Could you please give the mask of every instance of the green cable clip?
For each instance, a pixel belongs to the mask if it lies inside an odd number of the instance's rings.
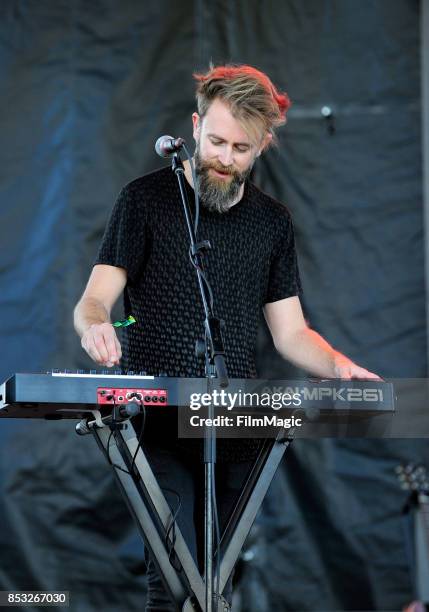
[[[131,315],[129,315],[125,320],[121,321],[117,321],[112,324],[114,328],[115,327],[117,328],[120,327],[125,327],[130,325],[136,323],[136,319]]]

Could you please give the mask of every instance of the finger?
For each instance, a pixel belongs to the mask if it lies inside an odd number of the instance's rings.
[[[97,331],[99,330],[94,329],[92,334],[93,340],[95,347],[99,354],[103,363],[107,364],[109,361],[109,356],[104,336],[102,331]]]
[[[121,360],[122,354],[121,345],[115,333],[115,342],[117,353],[118,358],[117,363],[119,363],[120,358]]]
[[[94,343],[94,340],[92,336],[85,336],[82,340],[82,345],[84,349],[91,358],[97,363],[102,364],[103,361]]]
[[[118,352],[115,340],[116,340],[116,334],[111,326],[110,329],[106,329],[103,334],[108,354],[108,362],[113,364],[118,362],[119,358],[118,356]]]
[[[360,368],[354,372],[353,374],[353,378],[356,379],[381,380],[380,381],[384,380],[376,374],[364,369],[365,368]]]
[[[345,366],[347,367],[340,368],[338,372],[338,378],[342,380],[349,380],[352,378],[352,374],[350,368],[351,367]]]
[[[367,371],[367,378],[373,380],[384,381],[384,379],[375,373]]]

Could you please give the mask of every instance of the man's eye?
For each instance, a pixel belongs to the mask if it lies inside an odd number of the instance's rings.
[[[217,145],[216,146],[221,144],[221,141],[216,140],[212,139],[211,142],[213,145]]]
[[[249,149],[249,147],[245,146],[237,146],[236,149],[240,152],[244,153],[248,151]]]

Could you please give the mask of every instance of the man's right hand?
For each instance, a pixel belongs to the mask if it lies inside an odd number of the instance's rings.
[[[125,286],[127,281],[127,274],[125,269],[109,265],[99,264],[94,266],[86,288],[74,311],[74,326],[81,339],[81,346],[96,363],[110,367],[119,363],[121,356],[121,347],[117,337],[115,329],[109,321],[111,310]]]
[[[121,346],[116,334],[115,329],[111,323],[105,322],[106,323],[93,324],[85,331],[81,339],[81,344],[83,348],[87,353],[96,363],[109,367],[119,364],[119,361],[122,355]]]

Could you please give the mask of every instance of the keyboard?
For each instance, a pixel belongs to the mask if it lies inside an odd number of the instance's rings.
[[[56,370],[46,373],[15,373],[0,386],[0,416],[5,418],[82,419],[97,408],[103,414],[109,414],[115,404],[125,405],[134,402],[159,411],[178,406],[189,406],[192,397],[194,409],[198,411],[198,401],[207,391],[207,379],[200,378],[169,377],[165,375],[151,376],[141,373],[106,371],[62,371]],[[245,394],[267,394],[278,400],[284,394],[297,398],[289,403],[291,409],[300,408],[328,413],[382,414],[394,411],[395,398],[393,384],[382,381],[367,381],[331,379],[327,380],[287,380],[231,379],[227,389],[218,392],[218,398],[225,392],[224,398],[234,398],[234,409],[242,405],[247,406]]]

